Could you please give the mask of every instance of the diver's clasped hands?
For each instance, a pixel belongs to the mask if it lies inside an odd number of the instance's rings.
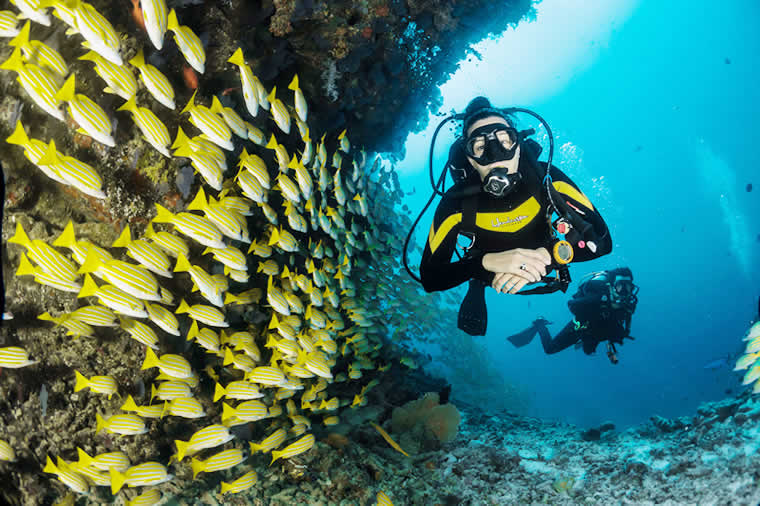
[[[546,267],[551,264],[551,256],[545,247],[534,249],[528,249],[518,248],[501,252],[488,253],[483,256],[482,264],[485,269],[496,274],[491,285],[497,292],[514,294],[520,291],[526,284],[538,282],[547,274]]]

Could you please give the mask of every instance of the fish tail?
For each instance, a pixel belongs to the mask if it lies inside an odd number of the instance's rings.
[[[123,411],[137,411],[137,406],[132,396],[130,394],[127,399],[120,409]]]
[[[291,82],[288,86],[288,89],[293,90],[295,90],[294,91],[299,89],[299,81],[298,76],[299,75],[295,74]]]
[[[190,271],[191,265],[186,257],[181,253],[177,256],[177,262],[173,272],[185,272]]]
[[[190,307],[186,302],[183,298],[178,308],[175,311],[176,314],[181,314],[186,313],[190,311]]]
[[[126,225],[119,237],[114,241],[111,247],[127,247],[128,244],[132,242],[131,239],[131,235],[129,225]]]
[[[221,482],[221,494],[224,494],[228,492],[232,487],[231,485],[225,482]]]
[[[202,185],[198,191],[195,198],[188,204],[187,209],[190,210],[202,210],[208,207],[208,202],[204,191]]]
[[[75,74],[71,73],[70,77],[68,78],[58,92],[56,93],[55,98],[62,101],[69,102],[74,99],[75,93]]]
[[[224,396],[226,395],[226,392],[224,388],[218,382],[215,384],[214,401],[215,402],[216,402]]]
[[[194,99],[197,93],[197,89],[196,89],[185,107],[184,107],[180,113],[181,114],[188,112],[194,107]]]
[[[42,157],[38,160],[37,165],[55,165],[61,162],[57,152],[54,140],[51,140],[46,150]]]
[[[191,341],[194,337],[198,336],[199,332],[197,323],[194,319],[192,323],[187,335],[187,341]]]
[[[213,113],[217,114],[221,114],[223,111],[223,107],[221,103],[216,96],[212,96],[212,105],[210,109]]]
[[[79,462],[82,466],[87,467],[91,466],[93,462],[93,458],[86,453],[81,447],[77,447],[78,458]]]
[[[203,472],[205,466],[204,465],[199,459],[195,458],[194,457],[191,461],[191,465],[193,472],[193,478],[195,479],[197,475],[201,472]]]
[[[181,461],[184,457],[187,451],[189,444],[189,442],[182,441],[180,440],[175,440],[175,442],[177,449],[177,456],[176,454],[177,461]]]
[[[116,470],[114,467],[110,467],[109,472],[111,479],[111,489],[113,495],[117,494],[124,484],[126,479],[125,475]]]
[[[77,392],[89,386],[89,380],[79,372],[80,371],[75,370],[75,376],[76,380],[75,384],[74,391]]]
[[[118,108],[117,107],[117,111],[128,111],[133,113],[137,112],[136,96],[132,96],[123,105]]]
[[[229,347],[225,348],[225,349],[223,361],[223,366],[229,365],[229,364],[233,363],[234,359],[234,357]]]
[[[97,413],[96,416],[96,434],[98,433],[106,427],[105,422],[105,421],[99,413]]]
[[[143,53],[142,49],[140,49],[137,53],[129,62],[131,64],[137,68],[140,69],[145,66],[144,54]]]
[[[29,139],[26,133],[20,120],[16,121],[16,126],[13,132],[6,140],[7,143],[17,145],[24,146],[29,144]]]
[[[75,246],[76,242],[75,234],[72,221],[70,219],[69,221],[61,234],[51,245],[55,246],[63,247],[71,249]]]
[[[31,240],[29,238],[20,222],[17,222],[15,234],[8,240],[8,242],[21,245],[29,250],[32,246]]]
[[[100,56],[95,52],[93,51],[88,51],[88,52],[77,58],[81,60],[94,62],[97,64],[99,61]]]
[[[23,71],[24,65],[23,60],[21,56],[21,49],[18,47],[16,47],[9,58],[5,62],[0,65],[0,69],[9,70],[19,72]]]
[[[172,8],[169,12],[168,16],[167,25],[167,29],[173,31],[175,31],[179,29],[179,25],[175,10],[175,9]]]
[[[228,404],[226,402],[224,403],[223,404],[223,408],[222,421],[224,421],[237,415],[237,410],[233,408]]]
[[[142,365],[141,370],[149,369],[153,367],[159,367],[159,360],[155,353],[151,348],[146,348],[146,356]]]
[[[157,214],[153,221],[160,223],[170,223],[174,220],[174,216],[169,210],[157,203],[156,204]]]
[[[244,66],[246,63],[243,55],[242,48],[238,48],[228,60],[228,62],[238,66]]]
[[[13,47],[17,47],[28,48],[29,46],[30,25],[30,21],[28,19],[17,36],[12,39],[7,44]]]
[[[31,275],[35,275],[37,269],[33,266],[24,253],[22,253],[19,266],[16,272],[16,276]]]

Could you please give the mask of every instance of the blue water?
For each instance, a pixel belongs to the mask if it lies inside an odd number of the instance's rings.
[[[740,390],[740,376],[729,366],[706,370],[703,365],[740,349],[741,337],[756,316],[760,284],[760,153],[756,151],[760,97],[755,67],[760,48],[760,4],[751,0],[728,2],[642,0],[611,34],[603,49],[562,86],[528,103],[512,104],[508,82],[501,93],[489,93],[495,105],[533,108],[549,121],[558,143],[554,162],[564,169],[599,208],[611,229],[615,250],[597,261],[572,266],[574,282],[567,294],[524,297],[487,293],[491,317],[487,336],[472,338],[485,348],[505,379],[527,394],[530,404],[514,408],[545,418],[587,426],[609,420],[622,427],[644,421],[654,414],[670,417],[692,414],[701,402],[726,397],[726,389]],[[525,348],[516,349],[503,339],[542,315],[556,323],[549,328],[556,333],[571,317],[565,304],[585,273],[621,265],[630,266],[641,289],[631,332],[637,338],[619,349],[620,364],[612,365],[604,354],[604,344],[593,357],[571,349],[552,356],[545,355],[538,339]],[[403,172],[402,184],[417,191],[407,201],[415,215],[429,195],[427,165]],[[427,152],[410,144],[408,157],[426,161]],[[420,243],[428,232],[432,211],[420,222]],[[443,165],[447,144],[434,164],[437,172]],[[481,70],[502,61],[482,61]],[[459,383],[453,389],[466,392],[469,386]],[[744,190],[748,183],[755,185],[752,193]],[[468,99],[457,105],[462,111]]]

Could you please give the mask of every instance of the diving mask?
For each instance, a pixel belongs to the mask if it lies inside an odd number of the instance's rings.
[[[514,128],[502,123],[495,123],[481,126],[474,130],[467,139],[465,143],[465,150],[468,156],[481,165],[488,165],[495,162],[511,160],[515,155],[518,145],[518,133]]]
[[[637,294],[639,290],[639,287],[633,284],[632,279],[618,276],[613,283],[613,295],[616,303],[621,304],[635,305],[637,302]]]

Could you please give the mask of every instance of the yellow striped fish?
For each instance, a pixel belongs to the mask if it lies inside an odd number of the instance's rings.
[[[273,285],[273,278],[270,276],[268,280],[267,295],[267,301],[277,312],[283,315],[290,315],[290,307],[281,290],[277,288]]]
[[[103,91],[111,94],[115,94],[127,100],[136,95],[137,91],[137,82],[133,74],[128,67],[114,64],[93,51],[89,51],[78,58],[81,60],[90,61],[95,64],[94,70],[106,83],[106,87]]]
[[[194,320],[187,335],[187,341],[195,339],[198,344],[208,352],[218,353],[220,350],[220,339],[218,334],[212,330],[207,328],[203,328],[199,330],[197,322]]]
[[[68,315],[69,318],[81,321],[90,325],[111,327],[118,326],[115,322],[116,316],[109,308],[101,306],[90,305],[79,308]]]
[[[273,450],[282,444],[287,436],[285,429],[280,428],[272,433],[259,443],[250,442],[251,449],[251,453],[260,452],[267,453]]]
[[[144,303],[148,313],[148,316],[153,323],[166,332],[173,335],[178,336],[180,335],[179,328],[179,324],[174,314],[162,306],[156,304]]]
[[[138,406],[135,402],[131,395],[129,395],[125,403],[119,408],[123,411],[131,411],[137,413],[137,415],[143,418],[159,418],[163,416],[165,408],[164,404],[149,405],[143,406]],[[126,468],[122,469],[117,469],[123,472]]]
[[[234,149],[232,142],[232,133],[227,125],[222,118],[214,113],[208,108],[204,106],[195,104],[194,100],[197,92],[196,90],[181,113],[189,112],[191,123],[201,130],[210,140],[222,148],[230,151]]]
[[[172,479],[174,475],[168,474],[166,467],[157,462],[145,462],[129,468],[123,474],[113,468],[108,469],[111,477],[111,490],[114,495],[126,484],[131,487],[158,485]]]
[[[131,96],[126,103],[119,107],[117,111],[125,110],[131,112],[134,121],[149,144],[166,157],[171,158],[168,146],[171,142],[168,130],[161,120],[149,109],[137,106],[136,101],[136,96]]]
[[[175,440],[177,451],[176,457],[178,461],[182,461],[184,456],[193,454],[202,450],[219,446],[233,439],[235,437],[230,433],[228,428],[214,423],[195,432],[187,442],[179,440]]]
[[[158,50],[162,50],[164,36],[167,29],[168,20],[167,19],[167,8],[165,0],[141,0],[141,8],[144,19],[145,29],[152,43]]]
[[[179,380],[168,380],[160,383],[157,388],[155,384],[151,385],[151,395],[150,402],[152,403],[155,397],[162,401],[185,397],[191,397],[192,393],[188,384]]]
[[[190,376],[183,378],[176,378],[168,375],[161,371],[155,380],[161,381],[165,381],[177,379],[181,381],[185,382],[189,385],[191,389],[197,388],[199,381],[198,375],[192,372]]]
[[[151,348],[146,348],[146,356],[140,370],[150,369],[157,366],[161,372],[172,378],[179,379],[189,378],[193,376],[193,372],[189,363],[184,357],[174,354],[164,354],[159,358]]]
[[[251,171],[241,168],[235,178],[236,181],[240,187],[244,196],[260,204],[266,203],[267,197],[267,193],[264,187]]]
[[[17,7],[22,12],[16,17],[29,19],[45,26],[51,26],[51,21],[45,9],[47,7],[46,3],[40,0],[11,0],[11,3]]]
[[[93,296],[97,297],[100,303],[104,305],[118,313],[128,316],[138,318],[144,318],[148,316],[143,302],[139,299],[127,293],[112,285],[102,285],[100,288],[89,275],[85,275],[83,284],[78,294],[78,298]]]
[[[189,258],[189,247],[185,241],[181,238],[168,232],[162,231],[155,232],[151,221],[148,225],[144,236],[154,242],[171,256],[176,257],[183,255]]]
[[[225,317],[223,313],[217,309],[211,306],[196,304],[192,306],[188,305],[183,299],[175,312],[177,314],[182,314],[187,313],[193,319],[215,327],[229,327],[229,323],[225,322]]]
[[[190,159],[195,170],[200,173],[206,183],[214,189],[218,191],[222,189],[223,175],[224,168],[219,162],[214,153],[207,151],[203,148],[190,140],[184,133],[179,127],[177,137],[172,147],[175,148],[174,157],[186,157]]]
[[[243,120],[231,107],[224,107],[216,96],[212,96],[212,102],[211,111],[221,116],[234,134],[243,139],[248,139],[248,134],[247,129]]]
[[[69,0],[65,3],[73,9],[76,22],[76,26],[79,32],[85,39],[91,49],[116,65],[122,65],[123,61],[119,53],[119,46],[120,38],[109,21],[90,4],[80,0]]]
[[[113,127],[110,120],[104,110],[96,103],[86,96],[75,92],[75,74],[71,74],[56,95],[57,99],[68,103],[69,109],[69,113],[80,126],[80,132],[90,136],[97,141],[107,146],[111,147],[115,146],[115,142],[112,136]]]
[[[176,398],[169,401],[167,408],[168,413],[174,416],[191,419],[204,417],[206,414],[202,406],[198,400],[192,397],[184,397],[180,398]]]
[[[246,375],[245,380],[263,385],[276,386],[280,386],[286,382],[285,376],[282,370],[277,367],[269,366],[260,366],[255,368]]]
[[[393,503],[386,493],[383,491],[379,491],[376,498],[376,506],[393,506]]]
[[[104,262],[112,259],[112,256],[104,249],[86,240],[77,241],[72,222],[70,219],[63,231],[57,239],[53,242],[53,246],[64,247],[70,249],[75,259],[80,265],[84,263],[89,252],[91,250]]]
[[[10,346],[12,347],[4,347],[0,348],[0,368],[10,368],[12,369],[24,367],[38,363],[30,359],[27,351],[20,347]]]
[[[170,9],[168,17],[168,29],[174,33],[174,39],[185,59],[193,69],[202,74],[204,73],[206,56],[201,40],[188,26],[180,25],[177,19],[175,9]]]
[[[261,398],[265,395],[260,391],[257,385],[247,381],[231,381],[226,387],[222,387],[218,382],[215,386],[214,401],[215,402],[224,397],[228,399],[245,400],[249,400]]]
[[[190,213],[182,212],[175,215],[156,202],[157,216],[152,220],[158,223],[171,223],[183,234],[193,239],[204,246],[222,249],[226,248],[226,244],[222,240],[223,237],[216,225],[207,218]]]
[[[235,417],[241,420],[254,421],[266,418],[268,414],[267,406],[260,401],[256,400],[250,400],[238,404],[237,407],[233,408],[227,403],[223,403],[223,408],[222,421]]]
[[[210,472],[223,470],[231,468],[243,461],[245,457],[240,449],[232,448],[218,453],[210,457],[204,461],[194,458],[190,461],[193,472],[193,478],[196,478],[199,473],[204,472]]]
[[[238,168],[245,169],[250,171],[264,188],[269,189],[271,188],[271,181],[267,166],[263,159],[259,156],[255,154],[249,154],[244,147],[239,158]]]
[[[85,388],[89,388],[93,392],[104,394],[108,395],[109,400],[118,390],[118,386],[115,379],[110,376],[93,376],[88,379],[79,372],[80,371],[75,370],[75,384],[74,391],[77,392]]]
[[[128,333],[135,340],[153,349],[158,349],[158,337],[151,327],[139,321],[123,316],[120,319],[120,327]]]
[[[62,79],[68,73],[68,69],[65,61],[58,51],[37,40],[30,40],[30,22],[27,21],[17,36],[7,43],[13,47],[20,47],[24,56],[28,62],[35,64],[52,71]]]
[[[272,451],[272,461],[270,465],[280,458],[290,458],[301,454],[312,448],[315,442],[314,434],[308,434],[287,446],[282,451]]]
[[[15,452],[11,446],[4,440],[0,440],[0,461],[12,462],[16,462],[16,457]]]
[[[26,256],[23,252],[20,257],[20,263],[15,275],[19,276],[30,275],[34,276],[35,281],[43,285],[52,287],[59,290],[76,293],[83,287],[75,281],[60,278],[53,274],[48,273],[39,267],[33,266]]]
[[[78,493],[85,494],[89,491],[89,485],[87,479],[83,476],[70,468],[65,462],[59,460],[59,466],[55,465],[48,455],[46,464],[42,471],[46,473],[56,474],[59,480],[69,488]]]
[[[308,105],[306,101],[303,93],[299,86],[298,74],[296,74],[291,82],[287,88],[294,91],[294,99],[295,109],[297,114],[300,121],[305,123],[307,121],[308,109]]]
[[[21,32],[18,28],[18,21],[16,13],[6,10],[0,10],[0,37],[9,38],[15,37]]]
[[[62,102],[55,97],[57,90],[57,84],[55,79],[51,73],[34,64],[25,64],[21,58],[21,48],[16,48],[8,59],[0,67],[0,69],[12,70],[18,73],[18,81],[30,97],[39,107],[52,116],[62,121],[66,120],[60,108]]]
[[[54,180],[63,184],[67,184],[65,180],[56,170],[54,166],[46,165],[41,165],[38,163],[48,149],[48,145],[37,139],[30,139],[27,135],[20,120],[18,120],[14,131],[6,140],[7,143],[21,146],[24,150],[24,156],[31,162],[43,171],[44,174]]]
[[[247,472],[235,480],[229,483],[222,481],[221,484],[221,494],[223,495],[229,493],[237,493],[245,491],[251,488],[257,481],[257,473],[252,470]]]
[[[203,269],[198,266],[191,265],[184,255],[179,255],[174,272],[188,272],[193,282],[207,300],[218,307],[223,307],[222,291],[217,286],[214,278]]]
[[[140,71],[140,77],[143,83],[150,93],[159,103],[172,110],[176,108],[174,91],[168,79],[164,74],[155,67],[145,61],[142,48],[138,52],[129,62]]]
[[[289,134],[290,130],[290,116],[284,104],[280,100],[276,98],[276,85],[271,91],[267,98],[271,106],[270,112],[276,124],[285,134]]]
[[[112,467],[122,472],[129,468],[130,462],[126,454],[119,451],[100,454],[93,457],[87,454],[85,451],[78,447],[77,449],[79,461],[78,463],[80,466],[91,467],[103,471],[107,471]]]
[[[62,315],[58,317],[54,317],[46,312],[37,317],[41,320],[52,321],[57,325],[65,327],[68,331],[66,335],[71,335],[76,338],[82,336],[89,337],[93,336],[94,329],[89,325],[76,319],[72,319],[67,315]]]
[[[223,364],[224,366],[232,364],[236,368],[247,373],[253,370],[255,366],[254,360],[248,355],[244,353],[238,354],[233,354],[229,348],[225,348]]]
[[[297,252],[299,248],[298,242],[290,232],[282,228],[278,231],[277,227],[271,227],[271,233],[269,241],[269,245],[275,245],[284,251],[289,252]]]
[[[291,158],[288,153],[285,147],[277,142],[273,133],[265,147],[274,151],[278,163],[278,167],[280,171],[284,172],[286,171]]]
[[[51,140],[47,150],[38,163],[41,165],[48,165],[53,170],[61,176],[65,183],[90,196],[101,199],[107,197],[102,189],[103,183],[102,179],[95,168],[74,158],[60,154],[56,151],[54,140]]]
[[[210,253],[212,253],[214,259],[231,269],[246,271],[247,269],[247,263],[244,254],[239,249],[229,245],[226,249],[211,248],[207,248],[203,251],[203,255]]]
[[[250,242],[250,238],[248,232],[247,223],[244,216],[237,214],[221,206],[210,204],[206,197],[204,190],[201,186],[196,196],[188,205],[187,210],[199,210],[204,212],[205,216],[213,222],[225,236],[237,240],[244,242]]]
[[[242,48],[238,48],[227,61],[239,67],[241,81],[241,85],[245,103],[248,111],[254,117],[258,114],[259,104],[254,75],[246,62],[242,52]]]
[[[162,498],[162,494],[159,490],[155,489],[150,489],[136,496],[132,499],[126,502],[126,506],[152,506],[159,503]]]
[[[245,123],[247,130],[248,139],[260,146],[264,146],[267,142],[264,133],[258,128],[246,121]]]
[[[130,257],[154,273],[164,277],[171,278],[172,274],[170,270],[171,263],[167,255],[157,246],[145,240],[141,239],[132,240],[129,225],[126,225],[119,237],[114,242],[111,246],[112,248],[121,247],[126,248]]]
[[[14,235],[7,242],[20,245],[27,249],[30,258],[40,266],[44,271],[61,279],[72,280],[76,280],[78,277],[74,263],[45,242],[40,240],[32,240],[29,238],[20,222],[17,222]]]
[[[120,414],[114,415],[106,420],[98,413],[96,416],[96,434],[103,430],[111,433],[125,435],[135,435],[147,432],[144,421],[139,416],[130,414]]]
[[[143,300],[156,301],[162,300],[157,280],[146,268],[118,260],[111,260],[103,262],[95,255],[90,252],[78,272],[83,273],[97,273],[111,284],[132,295]]]

